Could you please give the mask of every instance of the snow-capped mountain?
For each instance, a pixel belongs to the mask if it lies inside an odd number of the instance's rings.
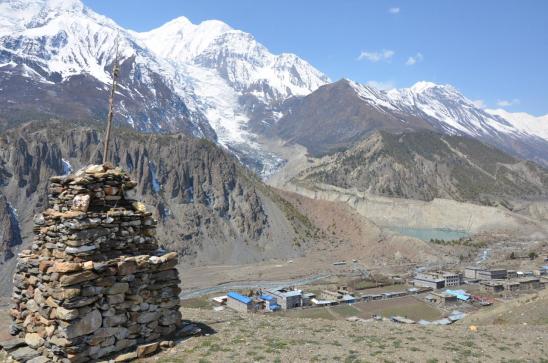
[[[485,111],[495,116],[499,116],[508,121],[517,129],[522,131],[523,133],[536,135],[544,139],[548,140],[548,114],[546,115],[537,117],[524,112],[509,112],[503,109],[486,109]]]
[[[149,131],[182,130],[199,137],[215,138],[215,134],[200,110],[196,106],[195,98],[191,87],[178,69],[140,45],[131,33],[120,27],[111,20],[92,11],[77,0],[11,0],[0,3],[0,86],[3,90],[0,103],[5,118],[22,118],[25,113],[37,117],[52,116],[70,118],[103,118],[106,113],[108,88],[111,81],[110,72],[118,49],[121,66],[118,106],[118,121],[124,121],[133,127]]]
[[[393,105],[401,111],[420,117],[431,123],[434,128],[449,134],[467,135],[479,139],[520,157],[536,161],[548,166],[548,122],[543,124],[541,119],[534,123],[532,116],[527,117],[498,112],[491,112],[478,107],[455,88],[450,85],[442,85],[421,81],[409,88],[388,91],[387,95]]]
[[[256,41],[251,34],[234,29],[219,20],[208,20],[196,25],[191,23],[186,17],[179,17],[154,30],[148,32],[135,34],[150,49],[163,58],[168,59],[176,63],[190,63],[215,70],[237,91],[254,95],[259,100],[265,103],[270,103],[283,100],[291,96],[300,96],[308,94],[322,85],[329,82],[328,78],[305,61],[293,54],[284,53],[280,55],[274,55],[264,46]]]
[[[336,98],[334,93],[323,95],[320,102],[300,102],[329,85],[329,79],[307,62],[293,54],[272,54],[250,34],[233,28],[217,19],[194,24],[184,17],[177,18],[154,30],[140,33],[122,28],[110,19],[96,13],[77,0],[0,0],[0,122],[7,123],[39,118],[91,119],[103,120],[106,114],[111,71],[117,48],[121,63],[120,86],[117,95],[117,121],[140,130],[155,132],[183,131],[188,134],[213,140],[229,149],[244,163],[264,175],[271,173],[284,161],[262,145],[260,139],[274,134],[278,120],[284,125],[284,132],[277,135],[290,140],[296,140],[291,123],[301,122],[309,116],[309,122],[300,128],[303,135],[310,132],[309,124],[320,118],[340,116],[334,109],[346,114],[353,125],[357,125],[361,116],[367,125],[354,128],[340,120],[335,120],[340,127],[332,132],[325,131],[325,138],[333,139],[336,149],[360,137],[355,131],[366,133],[388,121],[389,129],[431,128],[445,133],[469,135],[526,158],[548,164],[548,133],[544,121],[525,115],[478,108],[452,86],[421,81],[409,88],[384,91],[344,79],[346,87],[331,87],[335,92],[344,91]],[[348,107],[354,107],[356,98],[368,106],[348,115]],[[329,109],[330,97],[342,101]],[[338,144],[335,140],[340,133],[347,141]],[[316,112],[323,107],[326,112]]]
[[[537,118],[525,113],[510,113],[503,110],[485,110],[477,106],[451,85],[442,85],[424,81],[419,81],[409,88],[395,89],[385,91],[377,90],[372,87],[351,82],[357,93],[362,95],[363,99],[392,113],[397,112],[418,117],[428,122],[436,130],[449,134],[467,135],[491,144],[515,155],[540,162],[548,166],[548,116]]]
[[[256,141],[254,123],[262,123],[265,119],[274,118],[277,106],[290,97],[307,95],[322,85],[330,82],[328,78],[305,61],[293,54],[274,55],[250,34],[237,30],[218,20],[210,20],[194,24],[184,17],[179,17],[150,32],[133,33],[135,37],[158,56],[169,61],[177,67],[187,70],[186,75],[193,86],[201,107],[218,136],[219,143],[230,149],[246,164],[264,175],[270,174],[282,161],[278,156],[265,150]]]
[[[8,0],[0,2],[0,109],[6,120],[45,117],[61,117],[71,119],[103,119],[106,113],[110,75],[117,48],[121,63],[121,71],[117,119],[141,130],[158,132],[167,131],[182,131],[195,136],[215,140],[230,149],[243,161],[264,173],[279,162],[278,158],[262,149],[254,140],[254,136],[249,130],[250,116],[259,109],[266,114],[289,97],[306,95],[330,80],[304,60],[292,54],[273,55],[250,34],[232,28],[221,21],[211,20],[196,25],[181,16],[152,31],[140,33],[122,28],[110,19],[96,13],[77,0]]]
[[[386,130],[432,129],[442,133],[454,135],[466,135],[495,146],[519,157],[536,161],[548,166],[548,117],[538,118],[525,114],[513,114],[502,111],[485,110],[478,107],[451,85],[442,85],[421,81],[408,88],[394,89],[387,91],[381,90],[349,80],[344,79],[335,83],[322,87],[299,102],[292,101],[284,111],[285,116],[276,125],[279,134],[286,138],[299,141],[311,151],[321,153],[348,147],[372,131],[379,129]],[[324,133],[325,138],[319,139],[305,135],[313,125],[322,125],[319,134]],[[296,125],[300,122],[306,125]]]

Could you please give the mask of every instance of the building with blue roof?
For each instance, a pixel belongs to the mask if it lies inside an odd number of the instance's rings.
[[[467,301],[470,299],[470,295],[468,294],[463,290],[449,290],[449,289],[444,292],[448,294],[449,295],[454,296],[459,300],[463,301]]]
[[[227,294],[227,306],[237,311],[243,312],[247,312],[254,311],[255,307],[253,303],[253,299],[249,297],[240,294],[232,291]]]
[[[276,303],[280,306],[282,310],[290,309],[302,306],[302,290],[282,289],[273,289],[267,290],[266,295],[276,298]]]
[[[281,306],[277,303],[277,298],[273,296],[264,294],[260,296],[260,299],[264,301],[265,303],[265,309],[269,311],[276,311],[281,310]]]

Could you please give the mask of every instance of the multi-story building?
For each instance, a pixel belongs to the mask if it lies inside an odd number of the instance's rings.
[[[428,287],[434,289],[440,289],[445,287],[445,279],[437,274],[423,273],[417,273],[413,280],[413,285],[423,287]]]
[[[463,277],[461,273],[444,271],[440,273],[441,277],[445,280],[445,287],[448,287],[457,286],[461,285],[463,281]]]
[[[475,280],[490,280],[507,279],[507,270],[500,268],[488,269],[479,267],[475,267],[471,266],[472,267],[466,267],[464,272],[464,276],[468,279]]]
[[[278,305],[280,305],[281,309],[284,310],[290,309],[302,306],[302,290],[280,289],[270,289],[272,290],[267,290],[266,295],[270,295],[276,297]]]
[[[503,269],[497,268],[499,269],[494,269],[482,270],[478,271],[478,278],[481,280],[495,280],[506,279],[507,277],[507,269]]]

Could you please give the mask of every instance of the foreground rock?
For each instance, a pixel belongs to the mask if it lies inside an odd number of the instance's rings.
[[[48,209],[35,217],[35,237],[31,250],[24,250],[19,256],[14,282],[11,332],[21,339],[5,346],[13,348],[9,353],[13,359],[23,362],[87,362],[129,351],[123,358],[144,356],[157,351],[160,341],[174,334],[181,324],[179,297],[180,292],[176,253],[159,252],[155,234],[156,222],[140,203],[125,197],[136,185],[121,169],[100,165],[94,165],[67,177],[54,177],[50,179]]]

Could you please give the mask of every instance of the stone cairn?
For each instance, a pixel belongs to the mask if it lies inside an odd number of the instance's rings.
[[[155,236],[156,222],[142,204],[131,197],[135,184],[123,170],[107,165],[91,165],[72,175],[50,178],[48,209],[34,218],[34,230],[35,236],[31,250],[24,250],[19,256],[14,279],[11,334],[19,337],[11,343],[11,359],[22,362],[88,362],[115,356],[115,361],[125,361],[151,354],[160,348],[174,345],[166,337],[172,336],[181,326],[179,277],[176,269],[177,253],[160,251]]]

